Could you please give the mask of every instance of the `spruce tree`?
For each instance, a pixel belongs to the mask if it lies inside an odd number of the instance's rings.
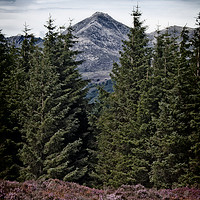
[[[145,132],[139,132],[140,125],[137,120],[138,103],[141,101],[141,94],[147,78],[150,65],[150,59],[148,45],[148,40],[145,33],[146,28],[140,20],[141,14],[138,7],[132,13],[134,26],[130,31],[128,41],[124,41],[123,50],[120,57],[120,64],[114,64],[111,76],[114,83],[114,92],[105,99],[105,103],[102,114],[97,123],[100,130],[100,134],[98,138],[99,152],[98,158],[99,162],[97,167],[97,171],[100,175],[101,182],[106,185],[110,185],[116,187],[122,184],[135,184],[140,183],[146,185],[149,183],[148,176],[148,169],[149,167],[147,158],[145,137],[148,137]]]
[[[163,87],[163,96],[159,104],[160,112],[159,118],[155,120],[157,129],[155,134],[152,138],[152,154],[155,160],[152,165],[151,180],[154,184],[155,187],[163,187],[168,188],[173,186],[191,184],[190,180],[186,178],[189,168],[189,163],[191,143],[190,138],[193,131],[196,136],[197,132],[193,130],[190,124],[192,120],[191,113],[193,113],[195,109],[191,106],[193,95],[194,97],[194,80],[195,80],[190,59],[191,55],[189,38],[187,29],[184,26],[181,36],[181,41],[179,47],[174,43],[176,42],[172,40],[166,39],[165,50],[172,49],[167,53],[168,57],[166,64],[167,68],[165,75]],[[192,105],[196,105],[196,103],[192,104]]]
[[[35,40],[34,35],[29,33],[30,30],[32,30],[27,27],[29,26],[25,24],[24,27],[24,31],[23,31],[24,33],[23,40],[20,50],[21,59],[21,63],[20,63],[22,68],[24,68],[24,72],[26,73],[28,72],[30,67],[31,55],[34,52],[35,48],[35,44],[34,46]]]
[[[47,31],[45,35],[44,42],[44,47],[43,51],[47,54],[48,54],[50,60],[52,64],[56,64],[55,63],[57,59],[57,54],[59,51],[58,52],[57,40],[59,32],[58,33],[57,27],[53,24],[55,23],[50,14],[48,21],[46,22],[47,24],[43,26],[47,29]]]
[[[87,150],[88,146],[88,130],[87,112],[86,108],[87,102],[85,98],[87,90],[85,89],[88,81],[83,81],[77,69],[79,62],[75,60],[78,52],[72,50],[74,43],[74,39],[71,26],[69,27],[66,35],[57,32],[56,28],[53,24],[53,20],[49,18],[46,37],[44,39],[44,48],[42,52],[38,49],[32,54],[30,62],[31,64],[24,90],[24,98],[23,103],[24,111],[21,115],[22,131],[24,142],[23,148],[20,153],[25,166],[22,170],[22,176],[26,179],[56,178],[68,181],[72,181],[84,183],[88,177],[88,168],[87,166],[88,154]]]
[[[80,52],[72,50],[73,47],[76,42],[72,32],[74,32],[70,24],[67,30],[67,34],[63,35],[62,33],[57,36],[56,44],[59,48],[56,54],[57,58],[54,62],[58,76],[59,84],[61,85],[60,89],[57,94],[56,99],[58,106],[55,112],[57,119],[55,122],[55,128],[59,130],[63,138],[63,156],[61,161],[61,155],[59,151],[51,152],[51,153],[56,153],[55,160],[59,160],[57,162],[53,162],[51,157],[52,155],[47,158],[50,159],[46,162],[47,168],[50,168],[47,176],[56,178],[56,177],[64,180],[73,181],[84,183],[86,178],[88,178],[88,169],[87,164],[88,158],[88,154],[87,150],[88,146],[88,126],[87,111],[86,109],[87,105],[87,101],[85,98],[87,91],[86,86],[88,82],[83,80],[76,67],[83,61],[75,61],[76,55]],[[47,144],[48,148],[51,148],[51,144],[54,143],[55,137]]]
[[[53,134],[52,125],[54,118],[52,112],[53,112],[52,103],[54,99],[52,97],[57,89],[56,80],[56,73],[53,68],[48,59],[45,55],[41,55],[40,51],[36,51],[33,55],[32,61],[32,65],[28,73],[28,80],[26,80],[25,85],[23,92],[23,97],[24,97],[22,101],[23,109],[20,115],[21,126],[22,126],[21,130],[23,138],[23,147],[20,152],[21,159],[23,162],[24,166],[21,171],[21,178],[26,180],[27,179],[37,179],[45,173],[44,168],[44,162],[45,158],[44,147],[45,143]]]
[[[178,113],[175,113],[175,108],[177,105],[177,95],[174,89],[177,83],[178,67],[178,58],[179,60],[178,46],[175,38],[167,33],[164,36],[164,45],[163,52],[160,57],[164,62],[159,66],[163,73],[161,81],[162,85],[160,93],[161,97],[159,104],[159,117],[154,119],[156,126],[156,130],[155,134],[152,138],[153,143],[151,151],[154,159],[150,176],[152,181],[156,187],[172,187],[173,182],[177,181],[180,171],[181,167],[181,156],[182,152],[180,147],[180,152],[175,148],[181,145],[181,142],[177,144],[181,137],[180,133],[177,132],[177,128],[178,121],[176,121]]]
[[[194,35],[191,42],[192,42],[192,49],[193,49],[191,58],[192,74],[193,74],[190,91],[188,97],[190,101],[188,105],[190,120],[189,122],[191,130],[190,132],[189,141],[191,142],[190,153],[190,157],[188,174],[188,178],[192,185],[193,184],[199,184],[200,178],[200,162],[199,164],[200,159],[199,155],[200,137],[200,13],[199,13],[196,19],[196,23],[197,27],[194,32]]]
[[[0,31],[0,72],[1,70],[0,77],[0,89],[1,87],[0,96],[0,153],[0,159],[1,157],[0,166],[0,178],[3,179],[16,180],[19,175],[19,164],[20,164],[18,155],[19,143],[21,138],[18,129],[17,119],[15,115],[16,107],[15,101],[15,97],[13,93],[14,90],[16,93],[15,83],[13,75],[14,70],[17,65],[18,56],[17,52],[15,48],[9,46],[3,34]]]

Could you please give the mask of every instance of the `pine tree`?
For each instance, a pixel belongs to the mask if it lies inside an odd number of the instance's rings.
[[[139,183],[147,185],[149,183],[148,176],[148,161],[146,160],[147,156],[145,144],[146,133],[138,131],[140,125],[138,124],[137,119],[138,104],[141,100],[141,95],[143,91],[143,86],[148,78],[148,72],[150,65],[150,59],[148,45],[148,40],[145,33],[146,27],[143,27],[140,18],[141,14],[138,7],[133,12],[133,21],[134,27],[131,28],[128,41],[124,41],[123,52],[121,52],[120,63],[113,66],[112,79],[115,84],[114,87],[114,92],[106,98],[103,112],[99,119],[97,124],[101,132],[98,138],[99,152],[99,163],[97,167],[97,170],[101,177],[100,178],[103,184],[116,187],[122,184],[135,184]]]
[[[23,109],[20,115],[22,128],[21,130],[24,142],[23,147],[20,152],[20,155],[23,162],[24,166],[21,171],[21,178],[26,180],[27,179],[37,179],[45,173],[44,168],[44,161],[45,157],[44,148],[45,143],[53,133],[52,124],[54,120],[52,112],[53,112],[52,103],[54,99],[52,97],[55,92],[57,88],[56,81],[56,73],[50,63],[48,59],[45,55],[41,55],[40,51],[36,51],[33,55],[32,61],[32,65],[28,73],[29,78],[25,83],[22,105],[23,105]]]
[[[20,49],[21,61],[21,68],[24,68],[24,72],[27,73],[29,71],[31,58],[31,54],[34,52],[35,48],[35,40],[34,35],[29,33],[30,30],[32,30],[27,27],[29,26],[25,24],[24,27],[24,36],[23,36],[24,38]]]
[[[178,101],[179,94],[175,93],[178,91],[174,88],[178,83],[177,79],[178,73],[178,58],[179,60],[178,46],[176,43],[176,38],[165,33],[164,38],[164,46],[163,51],[159,59],[161,59],[165,62],[160,63],[158,66],[161,70],[162,74],[161,79],[162,84],[161,88],[160,93],[161,98],[159,104],[159,111],[160,113],[158,117],[154,119],[156,126],[156,132],[152,139],[153,143],[151,152],[154,158],[154,161],[152,165],[151,176],[151,180],[156,187],[171,187],[173,183],[177,181],[179,176],[181,173],[181,168],[184,164],[184,159],[181,163],[182,156],[181,141],[183,139],[178,130],[178,126],[180,126],[178,119],[178,110],[175,111]],[[175,147],[179,146],[178,151]],[[177,142],[180,141],[180,143]]]
[[[54,21],[51,16],[52,15],[50,15],[46,25],[44,25],[47,30],[46,35],[45,33],[44,43],[44,47],[43,51],[47,54],[48,54],[50,60],[53,65],[54,65],[57,59],[57,53],[59,52],[58,50],[59,46],[58,48],[57,43],[58,34],[59,34],[58,30],[55,30],[58,28],[54,25]]]
[[[190,132],[189,141],[191,142],[190,153],[190,158],[188,174],[188,178],[190,183],[193,184],[199,184],[200,176],[200,162],[199,164],[200,159],[199,155],[200,139],[200,13],[199,13],[197,18],[196,19],[196,23],[197,27],[195,30],[194,35],[192,39],[192,47],[193,49],[191,58],[192,74],[193,74],[192,79],[190,91],[188,97],[190,101],[188,105],[188,109],[190,112],[188,113],[190,117],[190,121],[189,122],[191,130]]]
[[[83,183],[88,179],[88,169],[87,164],[88,158],[88,154],[87,150],[88,146],[88,127],[87,112],[86,108],[87,102],[85,98],[87,90],[85,89],[88,81],[83,81],[77,69],[78,62],[75,57],[78,52],[72,50],[74,42],[71,25],[68,29],[68,33],[65,35],[56,31],[56,26],[53,25],[53,20],[49,17],[43,52],[36,50],[34,54],[31,54],[31,64],[24,90],[24,98],[23,102],[24,110],[21,116],[21,122],[23,127],[22,131],[24,138],[23,148],[20,153],[25,166],[22,170],[22,176],[26,179],[56,178],[69,181],[73,181]]]
[[[142,130],[148,134],[149,139],[153,136],[156,130],[156,125],[155,121],[159,116],[160,109],[159,108],[159,103],[161,100],[164,94],[164,88],[163,90],[164,84],[165,74],[164,70],[165,70],[164,64],[165,62],[164,53],[165,55],[164,48],[164,42],[165,44],[164,38],[167,34],[161,34],[159,30],[157,30],[156,43],[154,44],[154,48],[152,51],[152,55],[151,66],[149,69],[148,73],[148,77],[142,87],[143,87],[143,92],[141,96],[141,100],[140,100],[137,113],[138,122],[140,125],[141,132]],[[149,151],[151,151],[151,142],[149,141],[147,145],[148,152]],[[150,162],[152,162],[152,159],[150,155]],[[148,148],[149,145],[149,150]]]
[[[23,141],[22,147],[19,154],[23,163],[23,166],[20,171],[21,175],[21,180],[33,179],[37,179],[42,176],[45,174],[44,166],[45,155],[44,150],[44,145],[53,134],[52,125],[53,121],[55,120],[53,114],[55,108],[54,99],[55,92],[59,89],[58,82],[58,77],[54,66],[52,65],[49,54],[49,50],[44,49],[44,53],[38,48],[34,46],[32,35],[28,34],[29,29],[25,25],[25,38],[22,45],[21,52],[21,58],[20,67],[22,71],[23,82],[20,87],[20,96],[21,100],[20,105],[21,109],[19,111],[20,130],[22,135]]]
[[[177,50],[177,46],[173,40],[171,44],[167,42],[170,45],[167,62],[167,73],[163,83],[165,83],[163,89],[163,96],[159,105],[160,111],[159,119],[156,119],[157,129],[155,134],[152,138],[153,144],[153,148],[152,153],[155,157],[155,161],[153,162],[151,174],[151,180],[156,187],[164,187],[168,188],[173,186],[191,184],[190,180],[186,178],[189,168],[189,161],[191,144],[190,137],[193,130],[190,124],[192,119],[190,113],[194,113],[194,109],[191,106],[191,98],[194,94],[194,78],[190,60],[191,55],[189,38],[187,29],[184,26],[181,36],[181,41],[179,50]],[[164,50],[167,50],[166,45]]]
[[[17,128],[18,127],[17,120],[13,114],[15,111],[15,104],[12,103],[14,99],[13,93],[14,87],[14,83],[12,75],[15,68],[18,55],[16,50],[8,45],[4,36],[1,32],[0,35],[0,72],[1,70],[0,77],[0,89],[1,87],[0,96],[0,153],[0,159],[1,157],[0,166],[0,178],[4,179],[15,180],[19,177],[19,163],[20,165],[18,154],[17,156],[19,147],[18,144],[21,138],[19,132]]]
[[[99,187],[101,188],[103,180],[105,175],[103,174],[98,174],[95,172],[99,170],[95,168],[98,168],[98,161],[97,157],[99,156],[98,146],[102,146],[103,148],[104,144],[106,147],[104,140],[103,143],[100,145],[101,144],[97,145],[97,140],[99,144],[100,142],[98,139],[98,137],[100,133],[100,129],[98,128],[98,124],[97,122],[99,118],[102,114],[106,99],[109,95],[109,93],[104,90],[105,89],[100,86],[96,89],[98,89],[98,95],[94,103],[92,104],[90,104],[90,108],[89,119],[90,129],[92,133],[92,137],[90,147],[91,162],[90,163],[91,167],[90,178],[90,186],[93,187]]]
[[[88,154],[87,150],[88,146],[88,125],[87,112],[86,108],[87,102],[85,98],[87,91],[86,86],[88,82],[83,80],[78,71],[77,67],[82,61],[76,61],[75,57],[80,52],[72,50],[72,48],[76,42],[74,37],[72,33],[73,30],[70,24],[67,30],[67,35],[59,34],[57,41],[57,45],[60,51],[56,52],[57,58],[56,62],[54,61],[58,75],[59,82],[61,85],[60,91],[58,91],[58,96],[56,100],[59,104],[55,114],[57,116],[56,125],[56,129],[60,129],[61,134],[62,133],[64,149],[63,150],[63,156],[62,160],[59,154],[55,158],[56,162],[52,162],[51,155],[48,159],[47,163],[47,167],[50,168],[48,172],[50,177],[57,177],[64,180],[73,181],[84,183],[84,179],[88,178],[88,169],[87,164],[88,158]],[[57,138],[53,138],[48,145],[49,148],[51,148],[51,143]],[[59,153],[59,151],[55,152]]]

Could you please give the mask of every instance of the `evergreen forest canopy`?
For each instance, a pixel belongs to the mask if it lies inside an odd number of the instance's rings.
[[[80,52],[72,50],[77,38],[73,34],[72,25],[68,27],[66,36],[62,34],[62,27],[57,29],[51,16],[45,26],[47,30],[44,40],[44,45],[42,49],[36,46],[34,37],[29,28],[25,25],[23,43],[20,49],[8,44],[3,34],[0,34],[0,82],[1,86],[0,111],[0,179],[23,181],[27,180],[50,179],[50,178],[70,181],[97,187],[107,186],[112,187],[118,187],[124,184],[129,185],[141,184],[147,187],[168,188],[189,185],[199,187],[200,177],[200,28],[200,12],[196,20],[196,28],[192,39],[189,38],[187,27],[183,27],[182,33],[178,36],[181,42],[177,42],[177,37],[167,31],[162,35],[158,29],[155,37],[156,42],[153,48],[148,47],[148,39],[146,35],[146,28],[140,18],[142,14],[137,7],[132,11],[133,26],[130,30],[127,41],[123,41],[123,49],[120,53],[120,63],[114,63],[111,78],[114,84],[114,92],[108,93],[103,88],[99,88],[99,100],[91,105],[86,97],[88,81],[83,80],[76,67],[84,61],[77,61],[76,57]]]

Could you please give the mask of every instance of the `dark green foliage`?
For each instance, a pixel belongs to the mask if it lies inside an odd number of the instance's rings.
[[[131,28],[128,41],[124,41],[123,52],[121,52],[120,65],[116,64],[114,65],[112,73],[112,79],[115,83],[114,88],[114,92],[105,99],[103,111],[97,123],[101,132],[98,138],[99,154],[98,153],[99,162],[97,168],[98,173],[103,184],[116,187],[122,184],[133,184],[137,183],[148,184],[148,162],[147,158],[148,156],[145,150],[145,141],[146,133],[139,131],[140,127],[137,120],[138,103],[140,100],[143,86],[148,78],[148,72],[150,65],[149,49],[147,47],[148,41],[145,33],[145,29],[140,21],[140,16],[141,14],[137,8],[133,13],[133,19],[134,27]]]
[[[199,88],[199,28],[195,30],[194,38],[190,42],[187,29],[185,26],[180,36],[181,43],[177,44],[178,38],[174,37],[175,33],[169,36],[168,30],[163,35],[157,30],[156,43],[153,51],[147,48],[147,41],[145,37],[145,29],[139,19],[140,14],[137,10],[133,12],[134,22],[134,26],[129,35],[129,40],[124,42],[123,51],[120,58],[120,64],[114,64],[112,75],[112,79],[114,82],[114,92],[111,94],[102,93],[104,97],[100,99],[101,107],[100,115],[97,120],[97,129],[99,130],[98,143],[98,164],[96,168],[97,176],[103,185],[107,185],[116,187],[122,184],[143,184],[147,186],[154,186],[160,188],[168,188],[179,185],[198,184],[199,180],[199,116],[199,97],[200,93]],[[199,16],[197,22],[199,27]]]
[[[195,137],[199,135],[197,129],[195,131],[191,125],[191,121],[195,121],[192,115],[198,110],[199,106],[197,101],[199,93],[196,89],[196,83],[191,60],[190,61],[191,55],[190,44],[187,30],[184,26],[181,36],[182,41],[181,42],[178,51],[174,40],[172,40],[171,44],[167,42],[170,46],[168,55],[166,73],[164,80],[168,84],[163,84],[163,93],[161,101],[159,103],[160,114],[158,119],[154,120],[156,123],[156,131],[152,139],[153,147],[151,151],[154,156],[155,161],[153,162],[150,176],[152,181],[156,187],[163,187],[167,188],[178,185],[194,184],[197,183],[197,178],[195,181],[195,175],[193,175],[189,166],[191,153],[192,144],[190,138]],[[193,97],[195,96],[196,101],[194,103]],[[196,138],[196,143],[200,139]],[[165,44],[165,50],[167,50],[166,46]],[[192,137],[191,134],[195,134]]]
[[[77,65],[81,63],[80,61],[75,61],[75,57],[79,52],[71,50],[75,42],[72,32],[73,31],[71,26],[69,26],[68,31],[66,35],[59,35],[58,39],[59,49],[60,51],[57,52],[56,68],[58,75],[58,80],[61,87],[59,92],[57,89],[56,102],[57,100],[58,104],[55,114],[57,119],[55,122],[55,129],[60,130],[63,138],[63,156],[63,161],[59,160],[57,165],[55,162],[49,161],[54,165],[51,166],[51,170],[56,172],[56,175],[48,175],[51,177],[57,177],[66,180],[84,182],[84,178],[82,178],[86,176],[88,168],[87,167],[88,153],[86,149],[88,148],[87,143],[89,138],[87,129],[88,127],[86,107],[87,102],[85,98],[87,91],[86,89],[87,81],[83,81],[77,69]],[[59,162],[65,162],[61,164],[63,169],[59,171],[60,166]],[[55,151],[51,153],[51,154],[56,152],[60,154],[60,150]],[[54,142],[53,139],[49,145],[50,149],[51,148],[50,144]],[[59,148],[62,146],[58,146]],[[53,159],[49,157],[51,160]]]
[[[110,94],[105,88],[109,86],[108,82],[100,86],[98,102],[88,104],[86,97],[88,90],[88,81],[84,81],[76,68],[83,61],[77,61],[76,57],[81,52],[73,50],[77,38],[73,34],[73,29],[71,25],[67,28],[67,34],[62,34],[63,27],[57,29],[51,16],[46,24],[47,32],[44,39],[44,49],[35,46],[34,36],[29,33],[30,29],[25,25],[23,45],[18,49],[7,45],[4,36],[0,33],[0,137],[0,178],[13,180],[42,179],[58,179],[96,186],[105,186],[118,187],[122,185],[142,184],[148,187],[167,188],[190,185],[199,185],[200,177],[200,58],[200,13],[196,20],[197,24],[193,38],[189,40],[188,29],[184,27],[179,38],[174,37],[175,33],[170,35],[167,30],[163,35],[157,30],[155,47],[151,50],[148,46],[148,40],[145,33],[146,29],[140,20],[141,14],[137,6],[132,14],[133,18],[133,27],[128,35],[128,40],[123,42],[123,50],[120,54],[120,62],[114,64],[111,76],[114,90]]]
[[[192,81],[190,78],[191,87],[190,88],[188,97],[190,102],[189,103],[187,107],[189,111],[188,113],[190,118],[189,123],[191,130],[188,140],[191,142],[190,153],[190,157],[188,174],[188,178],[194,185],[194,183],[199,184],[200,180],[200,12],[198,16],[196,19],[196,23],[197,27],[195,31],[194,36],[192,40],[192,46],[194,50],[192,53],[191,60],[192,72],[193,76],[192,77]]]
[[[56,61],[57,47],[57,43],[58,31],[55,31],[56,27],[57,28],[54,24],[54,20],[52,19],[51,15],[50,15],[46,25],[44,25],[47,30],[46,35],[45,33],[44,44],[44,52],[49,55],[49,58],[52,64],[54,64]]]
[[[24,30],[24,38],[20,51],[20,56],[21,54],[20,60],[21,68],[24,68],[24,72],[28,72],[30,68],[31,57],[33,52],[34,52],[35,47],[34,45],[35,41],[34,36],[33,34],[29,34],[29,32],[31,29],[30,30],[26,24],[25,23]]]
[[[91,170],[90,159],[89,146],[92,142],[92,138],[91,133],[88,129],[88,102],[86,98],[88,81],[84,81],[76,68],[83,61],[76,61],[76,56],[80,52],[71,50],[76,42],[76,38],[72,34],[73,30],[70,24],[68,29],[68,33],[64,35],[56,30],[56,26],[53,25],[53,21],[50,17],[46,27],[48,29],[44,43],[44,48],[40,49],[35,46],[34,36],[28,32],[30,31],[26,25],[24,32],[24,40],[20,49],[13,48],[9,48],[2,34],[1,35],[1,89],[1,144],[0,148],[1,158],[1,178],[11,179],[15,179],[19,176],[18,172],[20,163],[17,156],[19,155],[23,164],[20,170],[20,180],[47,178],[56,178],[71,181],[75,181],[83,184],[90,181],[89,174]],[[20,150],[18,155],[19,146]]]
[[[22,93],[24,97],[22,101],[23,109],[20,114],[20,120],[22,128],[21,130],[24,142],[23,147],[20,152],[20,155],[24,165],[23,169],[21,171],[21,175],[23,179],[36,179],[44,174],[44,156],[45,158],[44,150],[44,146],[46,142],[53,133],[52,124],[54,120],[53,115],[53,110],[52,106],[53,100],[52,96],[53,96],[57,87],[56,82],[57,80],[55,71],[47,58],[37,51],[34,55],[32,59],[33,66],[32,66],[28,73],[29,79],[25,83]]]
[[[158,37],[158,41],[157,48],[160,44],[160,49],[156,48],[160,51],[157,51],[156,56],[160,53],[159,59],[162,59],[164,64],[162,65],[155,63],[154,67],[163,67],[159,72],[163,72],[160,77],[160,82],[159,86],[160,90],[157,90],[160,97],[159,104],[159,114],[158,118],[154,118],[154,122],[156,125],[156,129],[155,133],[152,138],[152,143],[154,148],[150,149],[155,160],[152,165],[151,176],[151,180],[156,187],[170,187],[176,180],[179,176],[179,170],[184,166],[181,166],[182,162],[181,161],[182,157],[181,156],[181,148],[175,149],[180,145],[176,143],[182,138],[177,131],[177,126],[181,123],[177,119],[178,111],[176,114],[174,106],[177,104],[177,95],[174,87],[177,85],[176,79],[178,67],[178,57],[177,53],[178,51],[178,47],[173,36],[169,37],[169,35],[165,33],[162,43],[159,44],[161,37]],[[161,44],[164,44],[164,47],[161,51]],[[158,74],[155,79],[159,78]],[[156,71],[160,70],[158,68]],[[180,153],[178,152],[180,149]]]
[[[19,175],[19,163],[20,165],[19,159],[17,155],[19,147],[18,144],[20,141],[20,136],[19,132],[17,128],[18,126],[16,118],[14,117],[14,113],[16,108],[14,99],[15,81],[13,80],[12,73],[16,65],[17,58],[17,51],[11,47],[9,47],[5,39],[4,35],[0,32],[0,89],[1,87],[0,94],[0,178],[3,179],[15,180]]]
[[[85,183],[88,178],[88,146],[90,138],[88,130],[87,109],[86,110],[87,101],[85,98],[87,92],[86,88],[87,82],[82,79],[77,69],[77,65],[82,61],[76,61],[76,56],[79,52],[71,50],[75,42],[71,26],[68,29],[68,33],[65,35],[56,31],[56,27],[53,25],[53,21],[50,17],[47,26],[47,32],[44,43],[44,48],[42,52],[37,49],[31,55],[29,60],[30,68],[28,72],[28,77],[22,92],[23,99],[22,101],[23,109],[20,115],[23,139],[24,139],[23,147],[20,153],[24,166],[21,171],[21,178],[26,179],[57,178],[62,180],[75,181],[81,183]]]

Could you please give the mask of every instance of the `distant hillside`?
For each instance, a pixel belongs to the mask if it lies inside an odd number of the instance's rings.
[[[24,39],[24,36],[22,35],[18,35],[16,36],[12,36],[7,38],[7,39],[11,45],[15,45],[16,47],[20,47]],[[40,38],[35,38],[36,40],[35,44],[41,47],[43,46],[43,39],[39,37]]]
[[[160,33],[163,34],[164,34],[167,30],[169,34],[175,37],[179,37],[182,31],[183,27],[174,25],[175,26],[171,26],[164,29],[160,30]],[[157,35],[156,31],[154,32],[150,32],[152,33],[147,34],[150,41],[150,46],[153,46],[154,45],[156,40],[155,37]],[[190,39],[193,36],[194,32],[195,29],[193,28],[189,28],[188,26],[189,34]],[[180,42],[180,38],[178,38],[179,43]]]

